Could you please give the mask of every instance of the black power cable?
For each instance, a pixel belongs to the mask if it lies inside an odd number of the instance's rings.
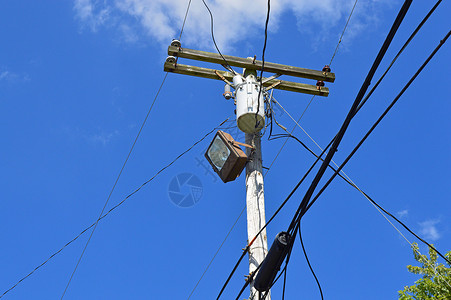
[[[303,239],[301,233],[301,226],[299,226],[298,229],[300,241],[305,258],[312,273],[318,286],[322,300],[324,300],[322,289],[319,281],[311,265],[309,260],[304,246]]]
[[[428,13],[423,19],[401,48],[389,66],[365,98],[363,99],[356,112],[359,110],[374,91],[388,72],[394,63],[410,42],[419,30],[424,24],[433,12],[441,2],[441,0],[439,0]],[[431,246],[422,239],[403,223],[379,205],[375,201],[346,178],[344,177],[338,171],[335,173],[345,180],[345,181],[365,195],[367,199],[379,208],[385,213],[391,217],[401,225],[413,235],[423,242],[429,246]],[[314,155],[317,157],[319,157],[303,143],[295,137],[289,134],[287,135],[278,135],[274,139],[285,137],[291,137],[298,141],[301,145]],[[333,167],[329,165],[332,170],[336,171]],[[314,200],[318,199],[316,196]]]
[[[266,223],[244,249],[243,252],[223,285],[216,299],[217,300],[219,299],[229,282],[242,260],[248,251],[250,247],[256,239],[261,233],[273,220],[285,205],[295,192],[296,190],[302,183],[313,169],[318,161],[319,161],[321,156],[325,153],[330,145],[330,143],[318,157],[316,160],[298,183],[296,187],[291,192],[268,221]]]
[[[390,64],[367,95],[366,95],[362,101],[359,105],[356,112],[357,113],[367,101],[372,94],[379,85],[393,65],[409,44],[431,15],[442,1],[443,0],[438,0],[428,13],[419,24],[409,37],[395,56]],[[314,152],[301,141],[297,138],[288,133],[289,134],[279,134],[275,135],[275,138],[270,138],[272,134],[270,134],[269,140],[277,139],[283,137],[292,138],[299,142],[304,148],[317,157],[318,157]],[[350,182],[340,174],[337,174],[350,184],[354,185]],[[334,171],[336,170],[329,165]],[[272,125],[272,117],[271,119],[271,127]],[[270,131],[272,133],[272,126]],[[355,7],[356,2],[353,6]],[[358,189],[355,185],[354,187]],[[274,117],[274,114],[271,115]],[[324,161],[323,159],[320,160]]]
[[[441,40],[439,44],[430,55],[423,64],[412,77],[393,101],[367,133],[364,137],[345,160],[314,198],[311,203],[307,206],[305,210],[302,210],[300,214],[295,222],[296,226],[293,230],[300,229],[300,222],[302,217],[305,213],[313,204],[317,200],[320,195],[340,171],[369,135],[393,106],[405,91],[411,84],[432,58],[446,41],[450,35],[451,31],[449,31],[445,36],[443,40]],[[435,248],[417,235],[413,232],[405,225],[392,215],[384,209],[382,209],[385,213],[392,217],[412,234],[429,247],[435,251],[435,252],[449,263],[451,263],[448,259],[444,256]],[[365,194],[372,203],[376,205],[380,208],[380,205],[377,204]]]
[[[356,112],[357,113],[367,101],[372,94],[379,85],[393,65],[410,42],[417,33],[442,1],[443,0],[438,0],[428,13],[423,19],[410,36],[398,52],[395,57],[385,71],[359,105]],[[294,136],[289,136],[291,134],[284,136],[288,138],[287,139],[291,137],[295,139],[305,148],[310,152],[316,156],[307,146]],[[277,137],[271,139],[272,133],[272,119],[274,116],[274,114],[271,114],[271,121],[270,134],[267,140],[271,140],[283,137],[282,135],[276,135]],[[353,11],[357,2],[357,0],[353,6]],[[347,181],[347,179],[343,177],[339,174],[343,179]],[[305,113],[305,109],[304,112],[301,116]],[[352,10],[350,15],[352,15]],[[310,101],[309,105],[312,102]],[[348,182],[349,183],[352,185],[352,183]],[[349,16],[348,22],[350,18]],[[331,167],[334,171],[333,167]]]
[[[396,33],[410,6],[413,0],[406,0],[400,10],[385,40],[374,61],[372,66],[361,87],[352,106],[339,131],[333,139],[334,141],[330,149],[311,184],[304,196],[292,222],[288,228],[287,232],[291,232],[296,224],[301,211],[304,211],[310,200],[318,184],[331,161],[333,156],[337,150],[340,143],[352,119],[355,115],[357,108],[364,96],[379,65]]]
[[[357,145],[343,162],[337,169],[334,173],[310,203],[306,207],[300,214],[297,219],[298,221],[306,213],[322,193],[328,186],[355,153],[360,147],[363,143],[378,125],[395,104],[421,72],[438,51],[442,47],[449,37],[451,33],[449,30],[448,32],[429,56],[415,73],[401,90],[395,98],[383,113],[367,132]],[[436,252],[440,256],[444,259],[451,264],[451,261],[449,260],[442,254],[431,245],[412,232],[409,228],[408,231],[413,234],[421,241]],[[402,225],[406,228],[406,226]]]
[[[270,8],[271,8],[270,4],[270,0],[268,0],[267,3],[267,12],[265,24],[264,39],[264,43],[262,53],[262,65],[260,73],[260,87],[257,99],[257,111],[255,115],[255,120],[256,122],[255,127],[256,129],[259,125],[258,116],[260,108],[260,98],[262,93],[263,87],[263,76],[265,60],[265,55],[267,43],[268,32],[268,28],[270,13]]]
[[[356,0],[348,17],[345,25],[343,29],[333,54],[329,63],[329,67],[331,66],[334,59],[337,53],[342,40],[348,26],[350,20],[353,14],[355,8],[357,4],[358,0]],[[268,169],[265,174],[266,175],[278,157],[288,141],[288,137],[284,142],[282,146],[271,163]],[[310,100],[297,122],[298,124],[302,118],[307,110],[314,99],[316,95],[313,95]],[[296,127],[296,126],[295,125],[291,131],[292,134]],[[270,118],[271,122],[271,127],[272,125],[272,117]],[[271,137],[271,133],[268,138],[268,139]]]
[[[356,112],[360,110],[363,105],[379,84],[387,73],[388,71],[396,60],[406,47],[436,8],[441,2],[441,0],[439,0],[429,12],[419,25],[417,27],[405,43],[401,49],[395,57],[387,69],[367,96],[363,99],[361,104],[358,107]],[[378,207],[385,213],[390,216],[405,228],[412,234],[416,237],[422,241],[427,244],[427,243],[412,231],[408,227],[387,211],[378,204],[370,197],[367,194],[360,190],[372,203]],[[219,294],[217,300],[220,296],[230,280],[239,264],[244,257],[246,253],[248,248],[246,248],[232,271],[221,290],[220,294]],[[271,216],[270,222],[274,218],[284,205],[285,205],[289,198],[287,198],[272,217]],[[350,182],[345,178],[342,178],[345,180],[356,188],[358,188]],[[266,228],[269,222],[268,223],[262,228]],[[254,239],[259,235],[257,234]],[[285,281],[284,286],[285,288]]]
[[[396,61],[419,31],[432,14],[438,6],[442,1],[443,0],[438,0],[434,6],[432,7],[428,13],[419,24],[409,37],[395,56],[394,58],[385,71],[378,80],[359,105],[356,112],[357,113],[367,101],[369,97],[373,94],[374,91],[379,85],[391,68]]]
[[[214,45],[216,49],[224,61],[225,63],[224,68],[231,72],[235,75],[237,75],[237,74],[232,68],[220,51],[215,39],[214,34],[214,20],[213,15],[209,7],[205,1],[206,0],[202,0],[203,4],[204,4],[208,11],[210,16],[211,28],[211,34]]]
[[[249,278],[243,286],[240,291],[237,297],[236,296],[236,300],[238,300],[243,292],[253,279],[253,277],[257,272],[260,268],[262,266],[263,262],[261,262],[258,266],[254,272]],[[286,260],[286,264],[284,268],[286,272],[286,269],[288,264],[291,256],[291,251],[295,241],[297,232],[293,232],[295,233],[291,236],[289,243],[289,248]],[[277,278],[270,286],[273,286],[275,283],[280,277],[280,274]],[[283,278],[286,279],[286,277]],[[266,297],[267,293],[265,296]]]
[[[427,245],[433,247],[427,243],[405,224],[377,203],[374,199],[348,179],[341,174],[333,166],[329,165],[329,169],[330,168],[335,172],[337,172],[337,175],[358,191],[362,193],[368,200],[382,211],[393,219],[402,226],[410,233],[418,239]],[[316,154],[296,137],[292,135],[288,134],[282,134],[278,136],[276,136],[272,139],[285,138],[283,137],[292,138],[298,142],[311,153],[316,157],[322,160],[321,156]],[[318,194],[314,199],[315,201],[319,196]]]

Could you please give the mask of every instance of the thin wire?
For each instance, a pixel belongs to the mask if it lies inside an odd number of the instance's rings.
[[[247,252],[248,248],[261,232],[265,229],[287,202],[290,198],[296,189],[300,185],[298,185],[281,205],[278,209],[268,221],[256,235],[251,241],[247,247],[245,248],[243,253],[229,276],[224,285],[217,299],[219,298],[232,276],[233,276],[234,272]],[[406,228],[410,232],[415,235],[408,227],[388,212],[379,205],[373,200],[365,193],[359,188],[349,179],[349,181],[340,174],[338,175],[346,181],[352,186],[361,192],[372,204],[377,206],[381,209],[387,214],[394,218],[398,222]],[[330,143],[326,148],[320,155],[317,155],[304,144],[299,140],[293,136],[289,136],[290,137],[295,138],[299,142],[310,152],[317,157],[317,161],[311,166],[302,179],[300,183],[304,182],[303,181],[313,168],[319,159],[324,160],[320,158],[330,145]],[[385,215],[383,215],[392,226],[410,243],[404,235],[395,227],[391,221],[387,219]],[[279,137],[274,137],[274,139],[280,138],[285,136],[281,136]],[[330,168],[335,171],[333,167],[329,165]]]
[[[295,127],[298,126],[310,139],[313,143],[314,142],[317,147],[321,150],[323,150],[319,145],[308,133],[299,123],[299,121],[296,121],[286,109],[273,97],[274,102],[281,107],[284,112],[290,117],[295,124],[294,128]],[[291,130],[293,131],[290,133],[291,135],[294,130]],[[289,132],[285,130],[287,133]],[[333,163],[333,160],[332,161]]]
[[[335,56],[338,51],[339,45],[341,44],[342,40],[343,37],[355,8],[358,1],[359,0],[356,0],[350,13],[347,19],[347,21],[344,27],[336,47],[330,61],[329,65],[330,67]],[[273,160],[270,166],[266,172],[266,175],[269,171],[269,170],[276,160],[285,146],[288,141],[288,137],[284,142],[282,146],[277,154]],[[297,122],[298,123],[300,122],[302,118],[306,111],[309,107],[316,95],[313,95],[310,100],[308,105],[307,106],[304,110]],[[296,127],[295,125],[289,134],[292,134]]]
[[[3,293],[0,297],[1,298],[6,294],[12,290],[19,284],[24,280],[30,276],[63,250],[75,241],[91,228],[95,226],[96,223],[104,218],[114,210],[120,206],[128,199],[135,194],[140,190],[147,184],[153,180],[161,173],[169,167],[179,159],[191,150],[225,123],[225,120],[223,122],[205,135],[201,139],[197,141],[190,147],[179,155],[173,160],[168,164],[157,172],[156,174],[127,196],[120,202],[114,206],[107,212],[103,215],[95,222],[83,230],[74,238],[65,244],[64,246],[54,253],[47,259],[42,263],[32,270],[32,271],[22,278],[15,284],[10,288]]]
[[[64,296],[80,263],[85,252],[96,229],[99,221],[104,212],[109,201],[114,191],[116,186],[127,163],[129,159],[139,137],[144,127],[161,90],[166,80],[168,74],[167,71],[150,107],[134,141],[128,154],[117,177],[111,190],[106,200],[92,231],[88,239],[78,260],[72,273],[61,297],[62,300]]]
[[[284,278],[283,285],[282,300],[286,299],[285,298],[285,294],[286,284],[287,266],[288,266],[287,263],[285,267]]]
[[[225,63],[224,68],[231,72],[235,75],[237,75],[237,74],[232,68],[220,51],[218,46],[215,40],[214,33],[214,20],[213,15],[205,0],[202,0],[203,3],[207,9],[210,15],[211,27],[211,34],[214,45],[216,49],[224,61]]]
[[[363,100],[362,101],[357,110],[358,112],[365,103],[383,79],[395,62],[400,55],[422,27],[442,1],[443,0],[438,0],[428,13],[423,19],[412,33],[398,52],[386,70]],[[363,194],[365,197],[379,212],[398,232],[412,247],[412,245],[410,242],[399,230],[381,211],[368,197],[351,179],[342,169],[341,172],[359,192]],[[288,115],[295,123],[315,144],[322,152],[322,149],[319,145],[302,127],[299,123],[299,120],[297,123],[294,119],[277,100],[273,97],[275,103],[279,105]],[[331,160],[334,165],[338,168],[338,166],[335,161]],[[293,131],[290,133],[290,136]]]
[[[375,59],[356,97],[350,110],[337,135],[332,139],[333,143],[320,168],[304,196],[297,210],[291,223],[288,228],[287,232],[290,233],[296,234],[296,227],[300,226],[300,218],[304,214],[312,196],[314,191],[327,168],[350,123],[351,120],[355,114],[357,108],[367,90],[373,76],[393,39],[396,32],[405,16],[412,1],[406,0],[403,5],[398,14],[388,34]]]
[[[188,13],[190,8],[191,2],[193,0],[189,0],[187,8],[185,14],[183,22],[180,33],[179,37],[179,41],[181,40],[182,34],[184,29],[185,23],[187,19]]]
[[[369,200],[371,204],[375,206],[375,207],[382,215],[399,233],[409,244],[411,244],[410,242],[388,218],[380,211],[376,203],[362,190],[343,172],[343,170],[342,169],[338,175],[339,176],[354,188],[358,190],[367,200]],[[320,156],[315,153],[303,143],[299,139],[292,135],[279,135],[281,136],[274,137],[274,139],[283,138],[283,137],[292,138],[299,142],[300,144],[316,157],[319,158]],[[330,165],[329,166],[333,171],[337,170]],[[387,214],[391,215],[390,213],[386,212]],[[322,158],[319,159],[323,160]]]
[[[338,50],[340,43],[341,45],[342,39],[347,28],[349,22],[353,13],[355,8],[358,1],[359,0],[356,0],[351,11],[343,30],[340,37],[334,52],[332,56],[330,61],[329,66],[331,66],[333,60]]]
[[[272,216],[248,244],[244,249],[243,252],[223,285],[216,299],[218,300],[222,294],[239,265],[253,243],[261,233],[272,221],[285,205],[292,196],[296,190],[302,183],[313,169],[320,158],[329,147],[332,144],[330,143],[308,170],[300,181],[283,202]]]
[[[118,176],[108,197],[100,214],[88,239],[82,252],[72,273],[63,293],[61,298],[62,300],[64,296],[78,267],[84,254],[91,239],[97,227],[98,222],[104,211],[115,188],[120,177],[131,154],[145,124],[157,98],[163,86],[169,72],[166,73],[156,95],[151,105],[139,131],[129,152],[125,161]],[[182,35],[188,14],[191,4],[191,0],[189,0],[179,37],[179,40],[181,40]]]
[[[332,56],[329,65],[330,67],[335,56],[338,51],[339,45],[341,44],[343,36],[346,31],[347,27],[355,8],[358,1],[359,0],[356,0],[345,25],[342,32],[334,52]],[[288,141],[288,137],[284,142],[282,146],[277,154],[271,163],[270,166],[266,172],[266,175],[269,171],[269,170],[272,166],[278,157]],[[316,95],[313,95],[310,100],[309,103],[301,115],[297,122],[298,123],[300,122],[302,118],[306,111],[309,107]],[[292,134],[296,127],[295,125],[289,134]]]
[[[398,58],[416,35],[438,6],[442,1],[443,0],[438,0],[428,13],[419,24],[406,41],[395,56],[394,58],[387,68],[385,72],[384,72],[376,83],[368,93],[359,105],[356,112],[356,114],[367,101],[369,97],[373,94],[374,91],[379,85],[391,68]]]
[[[229,276],[229,277],[223,287],[218,297],[219,300],[219,297],[227,284],[233,274],[237,267],[238,264],[239,266],[239,264],[244,256],[247,250],[247,248],[246,248],[242,255],[237,263],[237,265],[236,264],[234,270],[232,270],[232,272]],[[282,206],[285,204],[288,199],[286,200],[285,200],[284,204]],[[377,205],[377,203],[373,203],[373,205]],[[399,223],[400,221],[395,218],[395,221],[396,219]],[[368,200],[368,196],[366,194],[366,196]],[[398,231],[399,233],[399,230],[394,226]],[[275,213],[277,214],[279,210]],[[384,210],[387,214],[389,212],[387,212]],[[273,161],[274,162],[270,165],[273,166],[271,165],[275,162]],[[257,233],[256,238],[258,235]],[[285,143],[287,141],[286,139]],[[322,155],[318,156],[321,157],[321,156]],[[265,176],[267,174],[266,172]],[[273,218],[275,216],[274,214]],[[326,149],[328,148],[327,146]],[[362,192],[361,189],[360,191]],[[381,206],[380,208],[382,209]],[[407,238],[406,240],[408,241]],[[435,9],[435,8],[434,7],[434,9]],[[312,97],[312,99],[313,99],[313,98]],[[305,112],[305,111],[304,110],[304,112]],[[298,120],[298,122],[299,122],[299,121]],[[294,128],[295,128],[295,127],[294,126]],[[293,128],[293,130],[294,130],[294,129]],[[293,131],[292,130],[292,132],[293,132]],[[288,138],[287,137],[287,139],[288,139]],[[280,151],[279,152],[280,154]],[[355,184],[354,183],[354,185],[355,185]],[[369,198],[369,200],[370,200],[370,199]],[[372,199],[371,198],[371,200],[372,200]],[[279,209],[280,209],[280,208],[279,207]],[[385,216],[384,215],[384,217],[385,217]],[[393,216],[392,215],[392,217],[393,217]],[[271,218],[271,220],[272,220],[272,219]],[[390,223],[391,223],[391,222],[390,221]],[[403,225],[403,224],[402,223],[402,225]],[[405,225],[404,224],[404,226],[405,226]],[[266,226],[265,225],[265,227],[266,227]],[[401,234],[402,236],[402,233]],[[405,237],[404,236],[404,238],[405,238]],[[254,239],[255,239],[255,238],[254,237]],[[284,290],[285,290],[285,289],[284,288]]]
[[[285,260],[285,265],[284,270],[285,268],[284,279],[282,293],[282,300],[286,299],[285,298],[285,293],[287,278],[286,280],[287,274],[287,270],[289,261],[291,257],[291,249],[294,245],[295,236],[294,235],[291,239],[289,246],[290,247],[288,252],[286,262]]]
[[[214,255],[208,264],[206,268],[202,274],[200,278],[197,282],[195,286],[188,297],[187,300],[189,300],[193,294],[199,284],[208,270],[210,266],[213,262],[217,255],[229,236],[232,231],[244,212],[246,208],[246,206],[244,206],[244,207],[237,218],[232,226],[228,232],[226,236],[222,242]]]
[[[422,239],[416,234],[406,225],[382,207],[374,200],[367,194],[356,185],[345,173],[341,170],[338,176],[344,180],[354,188],[358,190],[379,212],[391,225],[410,245],[412,247],[414,246],[399,229],[385,216],[387,215],[392,218],[405,228],[409,232],[420,240]],[[280,135],[273,138],[275,139],[282,138],[286,136],[289,138],[293,138],[317,158],[321,156],[317,155],[296,137],[291,135]],[[330,165],[329,166],[333,171],[337,170]],[[386,215],[382,214],[383,211]],[[437,275],[441,276],[440,274]]]
[[[288,140],[288,137],[284,142],[282,146],[273,160],[267,170],[265,174],[265,177],[269,171],[284,148]],[[315,95],[313,95],[310,100],[308,104],[299,118],[297,122],[298,123],[299,123],[307,110],[315,97]],[[290,134],[292,134],[296,127],[296,124],[291,131]]]
[[[351,179],[344,171],[345,170],[341,170],[340,173],[344,175],[349,182],[348,183],[355,188],[373,205],[379,212],[393,227],[411,246],[412,244],[395,225],[385,216],[382,212],[370,199],[365,192],[362,191]],[[295,121],[296,123],[306,134],[315,144],[322,152],[323,150],[313,138]],[[336,161],[332,160],[330,161],[338,168],[339,166],[334,162]],[[281,105],[277,102],[282,108],[284,110],[285,110]],[[335,171],[335,169],[331,167],[334,171]],[[301,144],[305,146],[302,142]],[[289,115],[288,111],[287,114]],[[313,155],[317,156],[316,154]]]
[[[223,245],[234,228],[236,224],[241,217],[243,213],[246,208],[246,206],[245,205],[239,216],[234,223],[229,231],[229,232],[218,249],[208,265],[207,266],[188,298],[187,300],[191,299],[190,298],[208,270],[210,266],[214,260],[222,246]],[[240,258],[239,262],[241,262],[247,252],[247,248],[245,250]],[[260,230],[262,230],[270,223],[275,216],[274,216],[266,223],[265,227]],[[222,128],[225,129],[234,128],[237,126],[231,126],[233,127]],[[222,289],[218,297],[219,298],[222,293]],[[267,173],[266,173],[262,176],[265,178]],[[230,280],[230,276],[227,281]],[[238,263],[236,267],[240,264]],[[279,212],[277,211],[276,215]],[[234,271],[232,271],[233,275]],[[250,247],[250,245],[247,246]],[[251,298],[252,300],[252,295]]]
[[[351,179],[344,171],[345,170],[341,170],[340,173],[342,173],[346,178],[349,182],[348,183],[355,188],[374,206],[379,212],[394,228],[408,243],[412,245],[410,242],[394,224],[389,220],[375,204],[371,202],[366,193],[363,192]],[[298,122],[296,122],[285,108],[274,98],[273,98],[278,105],[286,112],[299,128],[301,128],[303,132],[307,135],[320,150],[323,151],[323,150],[319,145],[309,134]],[[338,168],[339,166],[334,162],[336,161],[332,160],[330,161]],[[313,152],[307,147],[307,149],[311,152],[316,156],[318,156]],[[298,140],[302,145],[306,147],[303,143]],[[295,136],[290,136],[293,137]],[[287,139],[289,138],[288,136]]]
[[[299,217],[302,217],[305,213],[314,203],[335,177],[338,173],[350,159],[360,147],[367,138],[377,126],[396,103],[399,99],[421,72],[438,51],[444,44],[447,40],[451,34],[451,31],[448,31],[444,38],[440,41],[438,45],[415,73],[401,90],[384,112],[373,125],[353,150],[334,173],[314,198],[302,212]],[[449,263],[451,264],[451,262],[442,254],[431,245],[424,240],[418,236],[411,232],[413,234],[421,241],[427,245],[435,251],[435,252]]]
[[[340,129],[333,139],[333,143],[318,171],[305,194],[291,223],[287,231],[290,232],[298,221],[299,218],[305,210],[312,197],[315,190],[324,174],[340,143],[346,132],[358,106],[362,100],[368,88],[375,73],[387,51],[413,0],[406,0],[402,6],[391,28],[384,41],[356,97]]]

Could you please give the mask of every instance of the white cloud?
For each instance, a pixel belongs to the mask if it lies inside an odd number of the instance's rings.
[[[104,133],[104,132],[96,134],[91,135],[87,137],[88,140],[92,142],[97,144],[98,143],[102,144],[104,146],[108,144],[113,138],[119,135],[119,131],[117,130],[114,131],[109,133]]]
[[[4,80],[9,79],[7,78],[11,76],[11,75],[9,71],[4,71],[0,73],[0,80]]]
[[[130,43],[135,43],[139,41],[139,37],[137,33],[134,31],[132,27],[125,23],[119,25],[119,29],[125,42]]]
[[[420,227],[420,235],[427,240],[435,241],[439,239],[441,236],[438,231],[436,227],[436,226],[439,222],[439,220],[428,220],[423,222],[419,223]]]
[[[14,72],[12,72],[6,69],[2,69],[4,70],[0,70],[0,82],[18,83],[19,82],[26,82],[31,80],[30,76],[26,73],[22,73],[22,74]]]
[[[74,9],[76,13],[76,17],[81,21],[84,26],[88,26],[93,32],[97,31],[100,26],[105,25],[109,18],[111,8],[107,5],[106,1],[100,2],[96,0],[74,0]]]
[[[408,216],[409,211],[407,209],[403,209],[405,210],[402,210],[398,212],[397,213],[398,218],[403,218]]]
[[[103,0],[75,0],[74,8],[78,19],[94,31],[101,25],[111,25],[124,35],[124,41],[135,42],[137,38],[137,32],[142,33],[141,38],[145,40],[149,37],[166,46],[172,38],[178,37],[184,18],[188,0]],[[282,17],[287,14],[292,14],[297,18],[297,29],[304,33],[311,34],[313,39],[321,42],[325,40],[336,42],[350,12],[355,0],[327,0],[319,1],[297,0],[280,0],[271,2],[271,9],[269,29],[272,33],[277,32]],[[250,4],[240,0],[206,0],[214,16],[215,37],[221,49],[230,49],[263,30],[266,18],[267,0],[255,0]],[[192,1],[183,35],[183,44],[200,48],[213,48],[210,30],[210,17],[207,10],[201,0]],[[348,40],[358,35],[370,26],[374,25],[382,8],[388,6],[393,1],[379,0],[360,0],[357,5],[345,39]]]

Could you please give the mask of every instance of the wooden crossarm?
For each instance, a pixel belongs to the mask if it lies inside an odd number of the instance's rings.
[[[286,75],[328,82],[334,82],[335,78],[335,74],[314,70],[279,64],[268,62],[265,61],[264,67],[264,71],[271,73]],[[215,53],[176,47],[174,46],[169,46],[168,51],[168,55],[207,62],[221,64],[225,63],[223,59],[219,54]],[[231,66],[257,70],[261,70],[262,65],[262,61],[257,60],[254,62],[250,59],[224,55],[224,57]]]
[[[169,72],[180,74],[189,75],[198,77],[214,79],[219,80],[223,80],[215,73],[218,73],[226,79],[233,82],[233,74],[229,72],[205,68],[186,65],[179,64],[175,65],[175,63],[166,62],[164,65],[164,71]],[[319,91],[316,86],[300,83],[286,81],[275,79],[267,81],[263,84],[266,87],[271,87],[277,89],[308,94],[327,97],[329,93],[329,89],[326,87],[322,87]],[[263,78],[264,81],[266,78]]]

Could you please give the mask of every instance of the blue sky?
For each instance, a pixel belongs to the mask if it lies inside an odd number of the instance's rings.
[[[17,1],[4,2],[0,13],[0,130],[3,142],[0,151],[0,239],[2,243],[0,259],[0,293],[4,292],[93,222],[97,218],[150,105],[164,76],[163,67],[167,47],[173,38],[178,37],[188,1],[117,0],[113,1]],[[244,176],[225,184],[198,165],[212,135],[162,173],[100,222],[64,299],[186,299],[246,203]],[[450,59],[449,45],[445,45],[344,169],[359,187],[443,252],[451,250],[450,157],[451,143],[449,138],[451,106],[446,89],[451,83],[446,74]],[[407,272],[406,265],[414,263],[410,246],[362,195],[337,178],[302,220],[304,241],[311,262],[321,283],[326,299],[393,299],[404,285],[412,284],[417,278]],[[169,74],[145,127],[108,205],[108,210],[225,119],[233,120],[233,103],[222,98],[223,84],[219,81]],[[300,123],[319,145],[325,146],[338,130],[401,5],[402,1],[360,0],[332,66],[337,78],[330,87],[330,97],[315,99]],[[273,3],[266,55],[268,61],[319,70],[329,62],[354,1],[321,1],[320,5],[302,1],[286,0]],[[381,85],[352,122],[334,159],[338,163],[343,160],[450,28],[450,1],[444,1],[402,55]],[[243,8],[239,1],[211,2],[219,46],[226,55],[261,57],[266,2],[262,0]],[[57,299],[61,296],[87,238],[86,233],[2,298],[7,299]],[[315,159],[294,141],[289,141],[265,179],[267,217],[271,216]],[[191,299],[213,299],[247,243],[246,220],[243,214]],[[319,299],[319,294],[298,242],[288,269],[286,299]],[[209,30],[209,15],[199,0],[193,1],[182,37],[182,46],[214,52]],[[180,208],[169,201],[168,190],[171,179],[182,173],[193,173],[202,182],[203,192],[199,202],[190,208]],[[380,75],[401,46],[434,3],[414,1],[376,76]],[[306,188],[305,184],[268,228],[268,240],[286,229]],[[308,104],[310,96],[275,90],[276,98],[296,120]],[[249,269],[245,258],[222,298],[235,298]],[[263,136],[263,164],[268,167],[284,140],[269,141]],[[278,121],[289,129],[294,125],[286,113],[281,112]],[[316,147],[300,129],[294,134],[312,148]],[[281,299],[281,283],[272,290],[273,299]],[[197,62],[184,60],[183,64],[202,65]],[[403,230],[410,242],[416,240]]]

